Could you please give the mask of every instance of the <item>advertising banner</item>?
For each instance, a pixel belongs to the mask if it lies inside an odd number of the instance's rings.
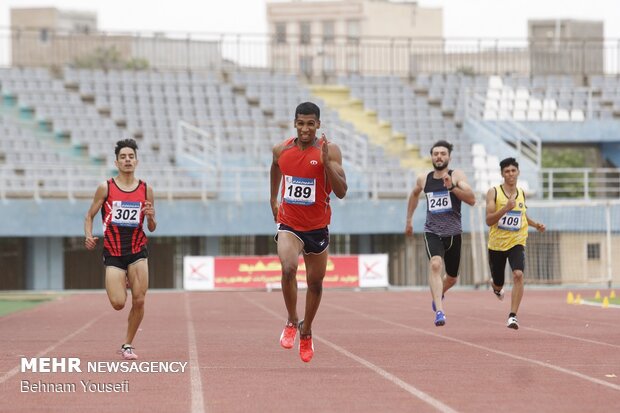
[[[239,289],[264,289],[280,288],[281,272],[281,265],[277,256],[247,256],[215,257],[185,256],[184,261],[184,289],[188,290]],[[324,288],[343,287],[351,288],[364,287],[384,287],[388,286],[387,267],[387,255],[335,255],[328,258],[326,273],[323,284]],[[300,256],[297,277],[299,287],[303,289],[306,285],[306,268],[302,257]]]

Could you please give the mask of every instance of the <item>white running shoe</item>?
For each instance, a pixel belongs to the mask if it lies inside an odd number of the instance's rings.
[[[118,352],[124,360],[134,360],[138,359],[138,356],[133,352],[134,348],[131,345],[127,344],[123,344]]]
[[[507,323],[507,327],[513,329],[517,330],[519,327],[518,321],[516,316],[512,316],[514,317],[509,317]]]
[[[494,294],[495,294],[498,299],[498,300],[502,301],[504,298],[505,293],[503,288],[502,288],[498,291],[497,291],[493,289]]]

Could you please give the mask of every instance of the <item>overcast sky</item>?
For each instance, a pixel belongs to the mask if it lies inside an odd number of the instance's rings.
[[[99,29],[118,31],[183,31],[217,33],[266,33],[265,0],[48,0],[0,0],[0,27],[9,27],[9,10],[13,7],[53,7],[70,10],[86,10],[98,12]],[[442,7],[444,16],[444,36],[449,37],[476,37],[523,38],[527,36],[527,19],[545,18],[601,20],[605,21],[605,34],[607,38],[620,38],[620,0],[420,0],[419,4],[424,7]]]

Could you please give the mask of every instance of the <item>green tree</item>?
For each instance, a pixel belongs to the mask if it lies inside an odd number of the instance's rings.
[[[584,151],[573,148],[543,148],[541,163],[543,168],[582,168],[586,167],[586,157]],[[553,174],[553,198],[582,198],[584,195],[584,189],[583,174],[579,172],[557,172]],[[543,191],[548,193],[550,190],[550,184],[549,175],[544,177],[543,186]]]
[[[99,47],[95,49],[93,53],[79,57],[74,60],[74,65],[76,68],[95,69],[101,69],[105,70],[114,69],[122,69],[143,70],[149,68],[149,62],[145,59],[134,58],[128,59],[124,59],[119,51],[114,45],[110,47]]]

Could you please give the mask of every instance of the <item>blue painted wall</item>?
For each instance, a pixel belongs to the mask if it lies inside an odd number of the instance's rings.
[[[271,235],[276,231],[268,201],[239,203],[235,202],[214,201],[205,204],[198,200],[177,201],[158,200],[155,205],[158,227],[154,235],[161,236]],[[75,236],[82,236],[84,218],[91,201],[42,200],[38,203],[32,200],[11,200],[5,203],[0,203],[0,237]],[[371,201],[350,201],[332,200],[332,224],[330,228],[332,233],[364,234],[371,233],[399,233],[404,231],[407,200]],[[425,204],[421,203],[414,217],[415,228],[423,228]],[[95,216],[94,233],[101,235],[101,217]],[[467,222],[467,208],[464,208],[464,223]]]
[[[156,201],[157,230],[152,236],[212,236],[273,235],[275,228],[268,201],[239,203],[214,201],[207,204],[195,200],[171,201]],[[0,204],[0,237],[52,237],[83,236],[83,220],[90,203],[86,201],[45,200],[38,202],[31,200],[13,200]],[[396,234],[404,232],[407,200],[365,201],[332,201],[333,214],[330,231],[335,234]],[[583,230],[584,207],[560,205],[556,201],[540,202],[530,204],[528,212],[532,217],[543,215],[548,227],[555,230]],[[421,201],[414,216],[414,230],[419,233],[424,225],[426,205]],[[464,231],[469,233],[471,208],[464,204],[462,210]],[[588,219],[589,230],[598,230],[604,228],[604,219],[595,219],[592,215]],[[613,205],[611,214],[620,225],[620,205]],[[95,216],[94,234],[101,235],[101,219]],[[604,208],[587,208],[588,214],[601,214]],[[558,208],[535,207],[541,204]],[[620,231],[620,227],[613,230]]]
[[[613,142],[620,143],[620,121],[614,120],[590,120],[581,122],[521,122],[521,124],[541,137],[543,143],[556,143]]]
[[[596,144],[599,146],[602,156],[612,163],[617,167],[620,167],[620,121],[614,120],[593,120],[581,122],[525,122],[522,124],[531,130],[541,137],[543,144],[556,143],[569,143],[579,144],[583,143]]]

